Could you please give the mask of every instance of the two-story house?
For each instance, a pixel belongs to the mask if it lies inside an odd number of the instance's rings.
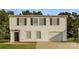
[[[17,42],[15,41],[20,42],[28,42],[32,41],[30,42],[41,41],[67,41],[67,15],[10,15],[9,17],[10,31],[10,42]]]

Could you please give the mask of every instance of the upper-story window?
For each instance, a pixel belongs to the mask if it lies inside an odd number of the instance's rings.
[[[17,18],[17,25],[27,25],[27,19],[25,18]]]
[[[39,18],[39,21],[38,18],[31,18],[31,25],[39,25],[37,24],[42,25],[46,25],[46,18]],[[39,22],[39,23],[38,24],[38,22]]]
[[[50,18],[50,25],[59,25],[59,18]]]
[[[39,18],[39,25],[46,25],[46,18]]]
[[[38,25],[38,18],[31,18],[31,25]]]

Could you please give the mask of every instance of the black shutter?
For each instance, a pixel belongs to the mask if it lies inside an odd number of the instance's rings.
[[[27,25],[27,20],[28,19],[24,18],[24,25]]]
[[[46,18],[44,18],[44,25],[46,25]]]
[[[59,17],[57,20],[57,25],[59,25]]]
[[[31,18],[31,25],[33,25],[33,18]]]
[[[52,18],[50,18],[50,25],[52,25]]]
[[[17,18],[17,25],[19,25],[19,18]]]

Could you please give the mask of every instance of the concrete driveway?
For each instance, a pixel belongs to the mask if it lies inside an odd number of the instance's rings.
[[[79,47],[79,43],[71,42],[37,42],[36,48],[39,49],[78,49]]]

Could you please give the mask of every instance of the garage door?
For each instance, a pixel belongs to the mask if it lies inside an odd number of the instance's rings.
[[[49,32],[49,40],[52,41],[62,41],[63,40],[63,36],[62,32]]]

